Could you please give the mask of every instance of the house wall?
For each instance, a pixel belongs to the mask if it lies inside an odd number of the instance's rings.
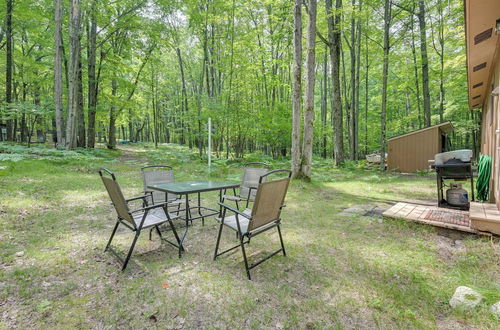
[[[495,132],[500,128],[500,106],[499,97],[492,95],[492,91],[500,87],[500,56],[497,56],[494,66],[490,81],[487,87],[486,101],[482,111],[481,152],[483,154],[490,155],[492,158],[492,172],[490,182],[490,190],[491,202],[496,202],[498,208],[500,209],[500,179],[499,181],[500,169],[499,163],[500,157],[500,134]]]
[[[429,166],[428,160],[434,159],[435,154],[441,152],[441,131],[439,127],[435,127],[424,131],[392,139],[388,141],[388,162],[387,160],[388,169],[395,169],[401,172],[413,172],[421,170],[427,170]]]

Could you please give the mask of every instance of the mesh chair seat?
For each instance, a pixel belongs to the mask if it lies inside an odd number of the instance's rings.
[[[237,223],[236,219],[236,215],[232,215],[230,216],[226,216],[224,219],[224,225],[225,225],[236,231],[238,231]],[[242,216],[239,216],[238,218],[240,225],[241,232],[242,234],[246,234],[250,220]],[[246,209],[242,212],[247,215],[251,216],[251,209]],[[216,218],[217,222],[221,222],[221,218]]]
[[[142,229],[162,224],[169,221],[163,209],[155,209],[150,211],[149,211],[144,222]],[[144,213],[145,212],[140,212],[133,215],[133,219],[137,227],[139,226],[142,220]],[[171,220],[177,218],[178,218],[178,216],[170,213],[169,214]]]
[[[223,199],[225,200],[236,201],[246,201],[247,199],[248,198],[244,198],[240,196],[230,195],[223,195]],[[253,199],[249,199],[252,201],[253,201]]]

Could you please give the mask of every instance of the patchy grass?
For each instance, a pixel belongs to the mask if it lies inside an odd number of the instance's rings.
[[[117,151],[97,150],[57,151],[41,147],[29,149],[0,143],[0,318],[0,328],[102,328],[106,327],[141,328],[192,328],[199,327],[222,328],[300,328],[497,328],[499,324],[488,312],[489,306],[500,299],[499,243],[469,235],[443,234],[431,227],[356,213],[345,216],[337,215],[346,208],[362,205],[386,208],[396,200],[434,199],[435,181],[432,175],[401,175],[364,169],[353,163],[342,169],[333,168],[329,161],[316,160],[313,183],[294,181],[291,185],[283,215],[283,231],[288,257],[278,256],[254,269],[252,282],[246,279],[241,254],[236,253],[211,261],[218,227],[214,220],[209,219],[203,228],[199,222],[189,231],[186,243],[187,253],[179,260],[175,250],[159,241],[156,235],[150,242],[145,235],[140,239],[128,269],[122,273],[114,256],[103,251],[116,217],[96,170],[104,165],[114,171],[127,197],[140,194],[142,186],[139,170],[141,165],[163,163],[174,166],[177,180],[211,178],[239,181],[242,161],[215,160],[210,172],[195,153],[175,145],[161,146],[157,151],[149,145],[138,144],[123,146]],[[475,312],[465,313],[452,311],[447,303],[458,285],[470,286],[484,295],[485,301]],[[249,247],[250,259],[255,259],[274,249],[279,244],[275,233],[267,233],[255,238]],[[115,243],[122,252],[127,249],[132,238],[130,231],[120,230]],[[234,233],[226,231],[221,239],[223,247],[236,243]],[[204,204],[216,205],[216,193],[203,194]],[[265,159],[275,167],[288,167],[288,162]],[[456,239],[461,239],[463,248],[454,248]],[[250,155],[248,160],[259,160],[260,155]]]

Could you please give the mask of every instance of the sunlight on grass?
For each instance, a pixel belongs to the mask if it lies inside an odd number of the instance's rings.
[[[144,327],[152,315],[163,328],[202,327],[208,319],[213,327],[276,327],[295,328],[298,324],[311,328],[434,328],[440,321],[455,324],[459,318],[472,327],[494,328],[496,321],[489,316],[487,306],[500,299],[498,275],[498,243],[475,237],[462,237],[464,250],[444,254],[442,238],[434,228],[375,216],[365,216],[364,208],[341,215],[347,208],[366,207],[388,207],[394,200],[434,198],[433,178],[424,175],[406,176],[353,167],[335,168],[328,161],[317,159],[313,182],[292,181],[283,214],[283,234],[288,256],[275,256],[254,270],[252,282],[246,279],[240,250],[212,261],[218,226],[213,219],[207,219],[204,228],[197,222],[188,232],[186,243],[187,253],[179,260],[176,250],[159,240],[155,233],[150,242],[147,231],[140,237],[129,267],[124,273],[120,272],[118,260],[103,251],[116,217],[97,171],[101,166],[114,170],[126,198],[142,194],[141,165],[163,163],[173,165],[177,180],[208,178],[239,182],[243,161],[218,159],[210,171],[193,150],[173,145],[162,145],[156,150],[147,144],[130,144],[117,151],[98,149],[92,153],[78,152],[67,158],[55,152],[38,149],[28,152],[19,148],[7,150],[20,153],[20,161],[0,161],[0,215],[3,220],[0,235],[0,297],[9,307],[0,326],[35,324],[39,327],[88,328],[97,327]],[[485,304],[473,313],[464,314],[452,311],[446,303],[458,285],[469,285],[485,296]],[[250,260],[254,261],[279,247],[278,235],[272,231],[252,239],[247,251]],[[131,242],[134,233],[124,228],[119,230],[113,245],[123,256]],[[233,233],[224,231],[220,246],[229,247],[238,242]],[[202,204],[216,206],[218,193],[202,194]],[[289,167],[288,160],[267,160],[272,168]],[[136,316],[139,305],[144,315]]]

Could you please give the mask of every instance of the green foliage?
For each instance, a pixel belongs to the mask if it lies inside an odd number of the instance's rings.
[[[44,146],[32,147],[28,148],[23,145],[0,142],[0,161],[10,161],[17,162],[26,159],[51,160],[55,161],[59,160],[64,161],[94,161],[103,158],[107,158],[111,159],[114,155],[102,149],[86,149],[82,148],[74,150],[59,150]]]
[[[215,155],[239,159],[257,151],[276,159],[289,154],[291,146],[291,109],[293,22],[293,3],[285,0],[231,1],[216,0],[206,1],[127,0],[111,1],[81,0],[82,18],[82,76],[84,107],[88,96],[89,35],[86,27],[94,14],[98,30],[96,44],[97,52],[98,94],[96,128],[100,136],[108,135],[111,109],[115,117],[118,138],[131,141],[136,140],[181,143],[206,150],[207,142],[206,122],[212,117]],[[359,89],[360,101],[358,124],[360,156],[380,150],[380,124],[383,26],[381,14],[382,0],[368,0],[361,6],[344,0],[340,28],[342,35],[341,93],[343,98],[345,149],[348,150],[348,114],[353,89]],[[51,0],[16,0],[14,11],[14,104],[0,109],[2,119],[17,119],[19,127],[24,117],[39,130],[51,131],[54,105],[53,84],[54,25],[51,15],[54,4]],[[468,111],[463,5],[461,1],[426,0],[427,37],[430,77],[432,124],[439,123],[441,71],[439,52],[443,51],[444,120],[451,120],[456,128],[452,138],[453,147],[470,148],[478,126]],[[418,21],[409,12],[394,5],[394,20],[390,38],[387,133],[388,137],[420,128],[423,124],[422,79]],[[316,51],[316,70],[314,153],[333,157],[333,134],[331,101],[332,85],[328,49],[318,36]],[[359,86],[351,86],[350,75],[352,70],[350,49],[351,19],[361,28]],[[327,38],[326,14],[323,1],[318,6],[318,34]],[[63,21],[64,44],[68,45],[68,11],[65,7]],[[64,111],[67,111],[68,81],[64,71]],[[444,36],[444,50],[440,50],[437,31],[442,28]],[[406,8],[417,6],[417,0],[404,0],[400,5]],[[415,39],[415,64],[413,58],[411,41]],[[322,103],[326,112],[324,123],[321,114]],[[309,17],[304,9],[304,28]],[[5,57],[0,57],[0,66],[5,67]],[[418,86],[415,80],[415,66],[417,70]],[[6,8],[0,6],[0,16]],[[325,59],[328,70],[324,75]]]

